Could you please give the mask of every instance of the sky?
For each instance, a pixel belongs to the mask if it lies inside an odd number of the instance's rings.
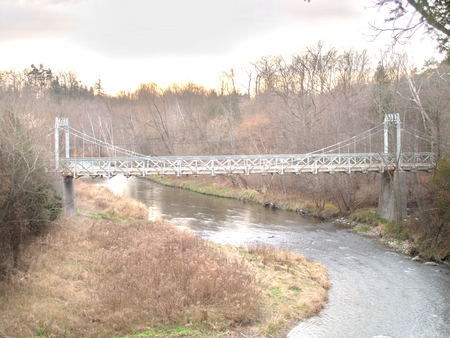
[[[388,15],[372,7],[372,0],[313,0],[309,3],[302,0],[0,0],[0,71],[12,68],[18,69],[41,64],[54,70],[75,70],[83,84],[91,86],[100,78],[106,94],[113,95],[121,90],[132,91],[141,83],[155,82],[163,86],[176,82],[192,81],[216,89],[220,71],[239,68],[266,55],[288,55],[301,52],[304,48],[321,41],[328,47],[366,49],[378,60],[389,41],[388,33],[372,42],[370,23],[379,24]],[[419,67],[431,57],[440,58],[435,49],[435,43],[417,34],[405,48],[412,62]]]

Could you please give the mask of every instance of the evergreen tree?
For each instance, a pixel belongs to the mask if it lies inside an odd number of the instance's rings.
[[[98,76],[97,81],[94,86],[95,95],[98,96],[103,96],[105,95],[104,90],[101,84],[101,78],[99,77]]]

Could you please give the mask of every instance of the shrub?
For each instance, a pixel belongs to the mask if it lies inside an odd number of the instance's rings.
[[[441,211],[442,217],[444,222],[450,222],[450,156],[446,154],[438,163],[435,175],[433,179],[434,194],[437,205]]]
[[[14,267],[18,267],[20,252],[20,247],[24,238],[37,232],[49,222],[57,218],[61,210],[62,204],[61,200],[51,185],[47,176],[44,159],[45,142],[41,139],[43,134],[38,132],[38,128],[30,129],[24,128],[20,120],[11,108],[0,114],[0,243],[2,250],[0,254],[0,264],[5,264],[12,258]]]
[[[198,325],[209,323],[218,328],[227,326],[231,323],[245,323],[250,321],[257,311],[259,295],[253,273],[247,268],[246,264],[223,251],[214,250],[205,242],[189,232],[176,229],[173,225],[165,223],[144,222],[135,220],[120,224],[109,222],[102,222],[91,228],[89,234],[90,240],[97,243],[98,249],[94,258],[94,269],[103,274],[98,288],[99,308],[94,305],[89,311],[91,316],[114,327],[127,327],[130,322],[155,325],[180,323]]]

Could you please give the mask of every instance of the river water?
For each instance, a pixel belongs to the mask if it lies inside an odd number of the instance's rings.
[[[299,323],[288,334],[288,338],[387,337],[450,337],[450,269],[444,266],[429,266],[411,260],[408,256],[391,251],[373,240],[351,233],[341,226],[289,212],[267,209],[260,206],[229,199],[207,196],[175,188],[165,187],[142,179],[118,177],[111,179],[96,179],[94,183],[107,186],[115,192],[142,202],[149,206],[149,219],[161,218],[200,234],[205,238],[220,243],[227,243],[242,246],[249,242],[260,241],[302,254],[310,260],[317,260],[326,266],[332,287],[329,291],[329,299],[319,315]]]

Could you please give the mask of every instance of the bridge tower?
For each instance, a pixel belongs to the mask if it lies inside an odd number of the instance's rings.
[[[55,121],[55,164],[56,170],[59,170],[60,148],[59,144],[60,128],[64,128],[65,130],[65,148],[66,158],[70,158],[70,148],[69,127],[69,123],[68,118],[56,118]]]
[[[64,202],[64,212],[70,216],[75,216],[77,212],[76,205],[75,193],[74,184],[74,176],[66,176],[64,177],[57,177],[54,184],[56,188],[61,194],[63,198]],[[60,165],[60,129],[64,128],[65,132],[65,156],[67,159],[70,158],[70,142],[69,123],[68,118],[55,118],[55,168],[58,173]]]
[[[389,131],[395,128],[396,148],[395,146],[396,162],[396,169],[392,171],[387,170],[382,173],[380,187],[378,209],[378,214],[383,218],[388,220],[399,221],[405,218],[407,214],[406,187],[406,173],[400,170],[401,162],[401,123],[399,114],[386,114],[384,121],[384,152],[385,154],[389,153]],[[394,136],[394,132],[390,135]]]

